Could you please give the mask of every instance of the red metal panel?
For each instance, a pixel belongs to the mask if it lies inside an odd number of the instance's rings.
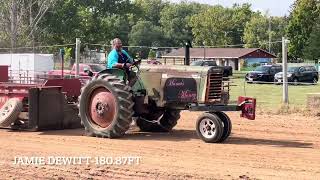
[[[9,77],[8,76],[8,66],[0,66],[0,82],[8,82]]]
[[[46,81],[43,86],[60,86],[62,87],[62,91],[65,92],[68,97],[74,96],[78,96],[80,95],[81,83],[79,79],[50,79]]]
[[[238,99],[238,105],[242,106],[241,107],[242,113],[241,112],[241,117],[246,118],[250,120],[255,120],[256,104],[256,100],[255,98],[245,97],[240,96]]]
[[[36,85],[26,84],[12,84],[0,83],[0,108],[6,103],[8,99],[13,98],[18,98],[22,101],[23,99],[28,97],[28,90],[33,87],[36,87]]]

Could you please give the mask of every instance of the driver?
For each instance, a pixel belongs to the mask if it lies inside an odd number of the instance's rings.
[[[107,61],[107,67],[110,68],[117,68],[128,69],[132,66],[133,62],[132,58],[129,55],[126,51],[122,49],[122,43],[120,39],[118,38],[116,38],[111,41],[112,49],[113,50],[109,53]]]

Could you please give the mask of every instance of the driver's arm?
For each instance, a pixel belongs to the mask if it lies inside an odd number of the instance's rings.
[[[113,65],[113,68],[123,68],[124,66],[124,64],[122,63],[117,63]]]

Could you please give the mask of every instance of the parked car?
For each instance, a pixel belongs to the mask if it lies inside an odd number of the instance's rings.
[[[274,81],[274,77],[276,73],[282,72],[282,67],[283,66],[274,64],[272,65],[268,65],[258,66],[255,70],[250,72],[246,74],[245,79],[248,82],[262,81],[263,82],[272,82]]]
[[[287,74],[288,82],[293,82],[296,84],[299,82],[308,82],[317,83],[319,78],[318,72],[314,66],[298,66],[296,67],[289,67],[288,70]],[[282,82],[283,80],[283,72],[282,72],[275,74],[275,82]]]
[[[219,66],[216,63],[216,61],[210,60],[198,60],[193,62],[189,65],[192,66]],[[233,74],[233,70],[232,66],[223,66],[224,68],[223,76],[225,77],[232,76]]]

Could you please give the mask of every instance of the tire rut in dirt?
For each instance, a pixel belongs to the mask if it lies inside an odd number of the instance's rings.
[[[86,85],[82,90],[79,100],[79,105],[80,115],[82,123],[85,128],[85,134],[88,136],[104,137],[113,138],[118,138],[124,136],[125,132],[129,129],[132,119],[133,111],[133,107],[134,103],[132,99],[132,95],[130,91],[130,87],[124,84],[123,81],[109,74],[104,74],[96,78],[95,78]],[[115,100],[115,112],[114,117],[110,123],[107,127],[102,127],[93,122],[92,117],[90,117],[89,108],[89,103],[92,97],[93,92],[99,88],[105,88],[112,96]]]

